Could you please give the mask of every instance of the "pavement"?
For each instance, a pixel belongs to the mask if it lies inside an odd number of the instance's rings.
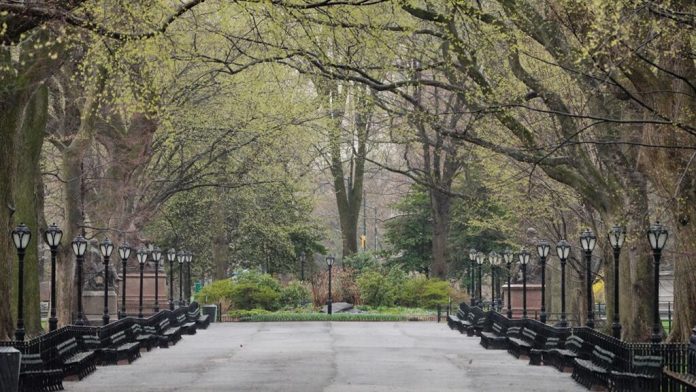
[[[445,323],[421,322],[279,322],[275,323],[230,323],[214,324],[192,336],[185,336],[178,344],[167,349],[155,349],[129,365],[98,367],[97,371],[81,381],[64,382],[65,390],[70,392],[213,391],[288,391],[293,392],[414,391],[586,391],[567,374],[548,366],[529,366],[528,361],[515,358],[503,350],[485,350],[479,344],[479,338],[467,337],[449,329]]]

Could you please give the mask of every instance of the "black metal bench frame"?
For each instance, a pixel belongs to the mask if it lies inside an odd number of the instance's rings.
[[[562,372],[573,367],[575,358],[583,358],[582,351],[585,344],[583,339],[576,335],[570,335],[565,341],[562,348],[551,349],[544,353],[542,353],[542,362],[553,366]]]
[[[81,380],[82,379],[96,370],[97,356],[95,350],[83,351],[79,349],[77,338],[71,337],[56,345],[53,349],[55,354],[55,362],[48,365],[55,368],[61,368],[66,378],[74,376]]]
[[[506,334],[506,328],[497,322],[494,322],[491,327],[489,331],[484,330],[480,334],[481,339],[480,343],[484,348],[489,349],[508,349],[508,342]]]
[[[49,369],[39,353],[23,353],[21,359],[19,379],[19,391],[24,392],[31,392],[56,391],[63,390],[63,381],[64,375],[62,369]]]
[[[196,323],[193,321],[189,321],[187,317],[183,312],[176,317],[176,319],[178,326],[181,330],[182,334],[192,335],[196,334]]]
[[[131,341],[126,332],[128,327],[125,327],[113,332],[103,338],[103,345],[101,363],[104,365],[115,365],[122,361],[126,361],[130,364],[138,358],[140,357],[140,343],[136,341]]]
[[[575,364],[573,370],[572,378],[582,385],[589,389],[596,385],[607,388],[609,387],[609,379],[612,371],[615,371],[615,366],[617,361],[616,354],[601,347],[596,345],[593,350],[591,359],[574,359]]]

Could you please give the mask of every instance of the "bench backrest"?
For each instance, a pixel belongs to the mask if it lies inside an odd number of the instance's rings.
[[[596,365],[606,369],[612,369],[616,361],[616,355],[613,353],[599,346],[595,346],[592,352],[592,362]]]
[[[112,344],[112,345],[116,345],[120,344],[125,343],[126,337],[125,331],[121,330],[123,331],[121,331],[110,336],[110,340]]]
[[[513,327],[511,327],[507,329],[507,335],[510,336],[519,336],[521,332],[521,327],[517,326]]]
[[[93,335],[82,335],[81,338],[82,343],[84,348],[91,349],[101,348],[101,342],[98,337],[99,336]]]
[[[557,348],[559,346],[560,340],[558,337],[549,337],[545,340],[544,345],[544,349],[548,350],[549,349]]]
[[[194,311],[188,312],[188,316],[192,318],[198,318],[200,315],[200,309],[198,306]]]
[[[474,314],[475,313],[469,313],[467,316],[468,320],[473,324],[476,318]]]
[[[503,327],[499,324],[496,322],[494,322],[492,328],[492,329],[496,334],[501,335],[503,331]]]
[[[142,334],[143,332],[143,328],[138,324],[133,324],[131,327],[131,332],[134,334]]]
[[[77,340],[73,337],[57,345],[56,348],[57,353],[60,358],[71,356],[78,351]]]
[[[181,324],[185,322],[186,321],[186,317],[183,313],[179,315],[178,314],[177,319],[178,323]]]
[[[634,355],[632,362],[632,370],[634,373],[647,374],[658,374],[662,372],[662,367],[663,361],[662,357],[658,356],[648,356]]]
[[[524,328],[522,331],[522,338],[532,343],[536,341],[537,336],[536,332],[528,328]]]
[[[159,326],[160,330],[164,330],[168,329],[170,325],[170,321],[169,318],[164,318],[159,324]]]
[[[148,334],[157,334],[157,331],[155,327],[153,326],[143,326],[143,330]]]
[[[576,335],[571,335],[571,336],[567,338],[564,345],[565,349],[570,350],[577,353],[581,351],[584,343],[584,340]]]
[[[45,369],[44,368],[44,363],[39,353],[32,354],[21,354],[21,372],[41,370]]]

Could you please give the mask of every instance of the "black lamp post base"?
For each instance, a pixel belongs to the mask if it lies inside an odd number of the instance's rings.
[[[15,340],[18,341],[23,341],[25,336],[25,332],[24,328],[17,328],[15,332]]]
[[[622,327],[620,323],[615,321],[615,322],[612,323],[612,336],[617,339],[621,339],[621,335]]]
[[[169,309],[170,311],[174,311],[175,310],[175,306],[173,301],[172,303],[171,300],[168,305],[169,305]]]
[[[49,327],[49,331],[53,331],[57,329],[58,321],[56,317],[50,317],[48,321]]]
[[[512,319],[513,313],[512,315],[512,310],[510,309],[508,309],[507,313],[507,317],[508,319]]]
[[[155,304],[154,308],[154,312],[157,313],[160,311],[159,305],[157,304]]]
[[[661,343],[663,339],[664,335],[663,334],[662,327],[660,326],[658,327],[657,325],[653,327],[653,331],[651,337],[651,342],[657,344]]]
[[[561,319],[557,324],[556,326],[562,328],[567,328],[568,326],[567,320],[563,319]]]
[[[542,308],[540,315],[540,321],[545,324],[547,321],[547,315],[544,308],[543,310]]]
[[[594,317],[590,317],[592,318],[588,318],[588,320],[586,322],[586,326],[592,329],[594,329],[595,325],[594,321]]]
[[[110,316],[108,314],[104,314],[106,315],[103,315],[102,319],[103,321],[103,325],[108,325],[110,321]]]
[[[327,314],[331,315],[332,313],[332,301],[328,301],[327,304]]]

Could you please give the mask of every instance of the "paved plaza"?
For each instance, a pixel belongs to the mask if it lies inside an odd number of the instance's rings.
[[[156,349],[129,365],[99,367],[97,371],[80,382],[65,382],[65,390],[72,392],[208,391],[294,391],[301,392],[324,391],[419,391],[584,391],[569,375],[547,366],[529,366],[526,360],[518,360],[504,351],[483,350],[476,338],[469,338],[449,329],[446,325],[429,322],[403,322],[397,323],[375,322],[288,322],[284,323],[233,323],[215,324],[193,336],[185,336],[181,342],[169,349]]]

